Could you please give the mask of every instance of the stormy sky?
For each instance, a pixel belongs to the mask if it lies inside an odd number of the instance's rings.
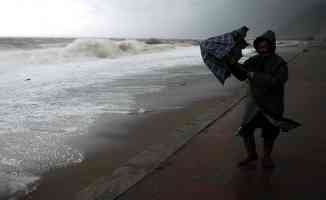
[[[325,0],[277,0],[32,0],[2,0],[0,8],[0,36],[39,36],[108,37],[152,37],[175,38],[201,38],[225,32],[243,25],[250,26],[252,35],[266,29],[274,29],[285,23],[303,10],[316,4],[324,2]]]

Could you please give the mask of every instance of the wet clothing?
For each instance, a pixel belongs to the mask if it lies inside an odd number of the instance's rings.
[[[248,96],[246,106],[246,111],[242,125],[243,135],[246,135],[248,131],[252,129],[252,127],[263,128],[263,135],[271,134],[272,135],[279,135],[275,132],[279,132],[279,128],[275,125],[274,120],[281,120],[284,112],[284,91],[285,85],[288,79],[288,71],[287,64],[280,56],[275,53],[276,41],[275,34],[271,31],[267,31],[266,33],[259,37],[254,42],[254,47],[256,48],[259,41],[266,40],[272,45],[272,53],[266,56],[261,55],[257,55],[250,58],[243,64],[238,64],[230,65],[229,67],[232,74],[241,81],[248,80]],[[252,78],[248,78],[248,72],[255,72]],[[260,121],[264,125],[259,125]],[[269,128],[272,131],[268,131]],[[240,130],[240,135],[242,135]]]
[[[288,71],[286,62],[282,58],[276,54],[273,54],[265,57],[258,55],[253,57],[247,60],[244,64],[239,67],[234,66],[230,67],[232,72],[239,80],[243,81],[248,78],[247,72],[254,72],[253,77],[248,79],[249,86],[248,91],[250,109],[254,110],[253,106],[258,106],[263,112],[273,118],[278,119],[282,117],[284,110],[284,90],[285,84],[288,79]]]
[[[238,134],[243,137],[253,136],[251,135],[253,135],[256,128],[261,128],[262,130],[261,137],[265,139],[266,140],[274,140],[279,136],[280,132],[280,128],[270,123],[270,122],[262,112],[257,112],[250,121],[241,127]]]

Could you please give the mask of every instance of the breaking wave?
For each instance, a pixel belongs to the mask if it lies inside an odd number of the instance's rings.
[[[64,50],[66,54],[71,54],[77,56],[84,56],[102,58],[113,58],[118,57],[123,55],[134,54],[140,53],[148,50],[155,49],[154,45],[146,45],[145,43],[133,40],[120,41],[116,41],[100,39],[77,39],[72,43],[67,46]]]
[[[77,39],[63,47],[57,48],[49,47],[49,48],[29,50],[24,50],[4,51],[0,52],[0,57],[1,63],[10,64],[10,63],[17,64],[42,64],[61,63],[79,61],[83,61],[93,59],[110,59],[117,58],[123,56],[127,56],[145,53],[157,52],[176,47],[175,45],[169,44],[146,44],[145,42],[134,40],[123,40],[119,41],[107,39]]]

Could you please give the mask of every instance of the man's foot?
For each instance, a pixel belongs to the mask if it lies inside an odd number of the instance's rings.
[[[262,160],[262,167],[265,168],[270,169],[275,168],[275,165],[273,161],[270,157],[264,157]]]
[[[245,166],[251,163],[252,162],[259,160],[258,159],[258,155],[256,154],[257,155],[249,156],[245,159],[244,160],[239,162],[237,165],[239,167]]]

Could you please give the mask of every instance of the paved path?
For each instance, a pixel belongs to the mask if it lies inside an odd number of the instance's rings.
[[[240,169],[236,167],[236,163],[244,157],[245,153],[240,138],[233,135],[240,123],[244,104],[240,105],[210,127],[203,133],[195,138],[184,148],[167,161],[159,168],[117,199],[122,200],[171,200],[176,199],[181,200],[204,199],[243,200],[262,199],[266,200],[273,199],[317,200],[326,199],[326,133],[323,126],[326,122],[326,49],[310,48],[309,52],[300,57],[289,66],[290,72],[290,80],[287,87],[286,104],[286,116],[300,121],[303,126],[289,133],[282,134],[276,144],[276,148],[273,156],[277,167],[273,170],[263,170],[259,163]],[[258,149],[261,153],[261,141],[257,133]]]

